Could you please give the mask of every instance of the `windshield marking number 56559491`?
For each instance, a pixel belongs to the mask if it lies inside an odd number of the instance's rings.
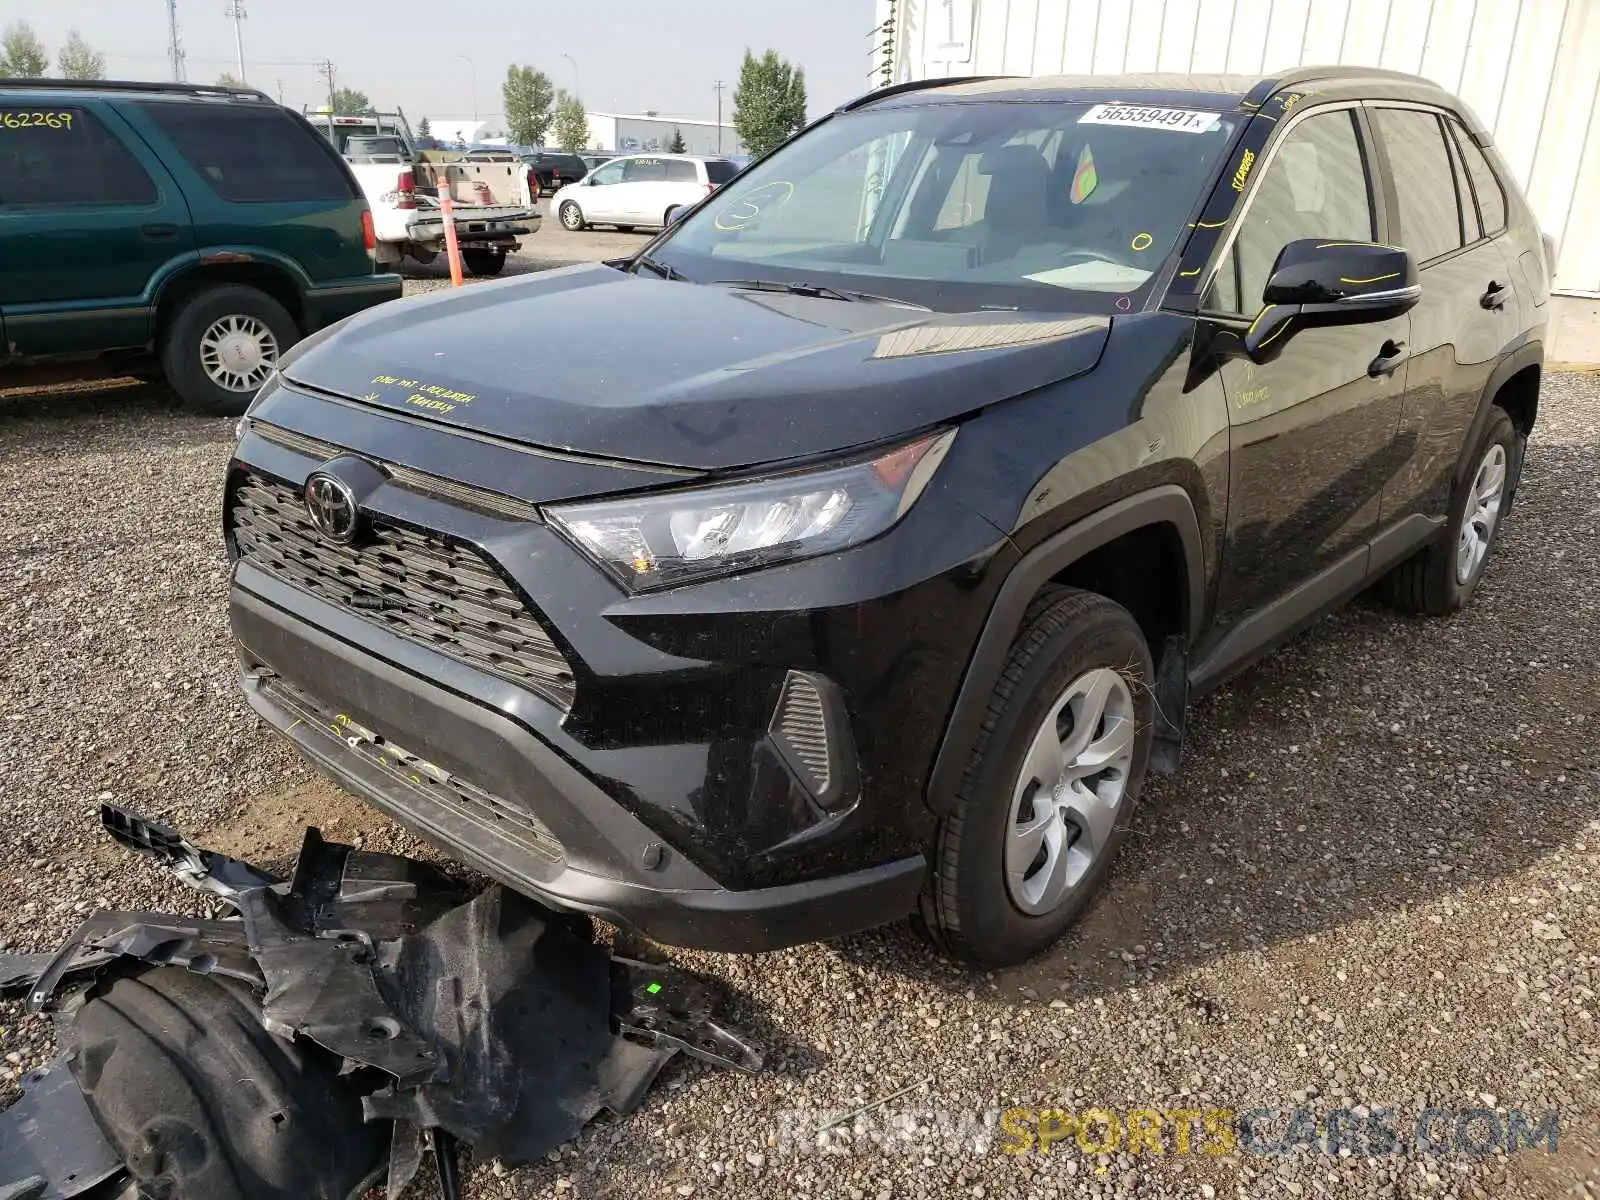
[[[1116,125],[1160,129],[1195,134],[1207,132],[1217,123],[1220,113],[1193,110],[1116,104],[1097,104],[1088,109],[1079,120],[1080,124]]]

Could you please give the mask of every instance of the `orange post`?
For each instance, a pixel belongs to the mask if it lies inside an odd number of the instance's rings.
[[[463,287],[463,269],[460,250],[453,215],[454,206],[449,177],[448,167],[445,166],[439,188],[439,202],[443,216],[448,258],[453,288]]]

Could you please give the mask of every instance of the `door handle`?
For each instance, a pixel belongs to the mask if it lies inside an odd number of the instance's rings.
[[[1368,376],[1375,378],[1391,375],[1407,358],[1406,343],[1402,341],[1387,340],[1380,349],[1379,355],[1372,360],[1367,369]]]
[[[178,225],[169,223],[151,223],[142,225],[140,231],[142,236],[149,240],[170,240],[176,238],[178,231]]]
[[[1491,279],[1486,290],[1480,298],[1480,304],[1484,309],[1493,310],[1502,309],[1505,303],[1507,290],[1503,284]]]

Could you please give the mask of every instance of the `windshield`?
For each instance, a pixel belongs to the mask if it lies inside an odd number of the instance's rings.
[[[698,283],[732,278],[819,283],[907,299],[943,311],[1001,308],[1124,312],[1173,250],[1202,189],[1242,121],[1239,115],[1107,104],[995,101],[868,109],[829,120],[746,173],[682,223],[651,254]]]

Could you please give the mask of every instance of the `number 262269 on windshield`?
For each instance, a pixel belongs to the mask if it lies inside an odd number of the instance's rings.
[[[1077,123],[1145,127],[1188,133],[1203,133],[1213,127],[1218,119],[1219,113],[1194,110],[1110,104],[1098,104],[1087,110]]]

